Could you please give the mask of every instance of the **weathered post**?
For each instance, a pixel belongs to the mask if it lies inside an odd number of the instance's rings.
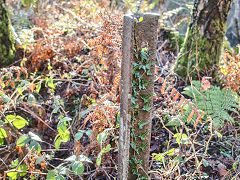
[[[149,158],[150,150],[151,129],[152,121],[152,104],[154,72],[155,57],[157,34],[158,20],[159,16],[157,14],[147,13],[142,16],[137,15],[133,16],[124,16],[123,37],[123,43],[122,45],[123,51],[121,87],[120,123],[119,140],[119,159],[118,178],[123,180],[130,179],[128,180],[139,179],[148,179]]]
[[[130,137],[130,133],[131,111],[131,96],[132,88],[131,90],[132,78],[132,64],[134,53],[134,44],[133,46],[134,41],[133,37],[134,29],[134,20],[132,16],[127,15],[125,16],[124,17],[123,32],[122,39],[122,53],[121,76],[121,82],[120,87],[121,91],[120,104],[120,123],[119,121],[120,126],[119,133],[119,143],[118,166],[118,179],[121,180],[127,180],[128,174],[129,157]]]

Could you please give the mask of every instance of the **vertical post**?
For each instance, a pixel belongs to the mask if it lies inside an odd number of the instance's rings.
[[[144,179],[148,179],[149,158],[150,152],[151,129],[152,123],[152,109],[154,78],[154,66],[156,58],[155,54],[156,50],[157,31],[159,15],[150,13],[146,13],[142,17],[132,16],[124,16],[123,35],[122,49],[123,53],[123,57],[121,71],[121,90],[120,115],[119,146],[118,179],[123,180]]]
[[[121,91],[120,104],[120,120],[119,125],[120,123],[119,136],[119,143],[118,166],[118,179],[121,180],[127,180],[129,163],[129,155],[130,133],[131,111],[131,95],[132,73],[132,63],[134,54],[133,53],[134,45],[133,47],[134,40],[133,42],[134,24],[134,19],[133,17],[129,15],[125,15],[124,18],[123,30],[122,43],[122,53],[121,76],[121,82],[120,87]]]
[[[135,53],[133,67],[133,75],[132,86],[133,90],[132,95],[133,102],[132,103],[131,133],[131,138],[130,142],[131,146],[130,151],[130,168],[129,175],[128,179],[149,179],[148,174],[149,167],[150,145],[151,137],[152,115],[153,96],[154,84],[154,75],[156,59],[156,53],[157,33],[159,14],[147,13],[135,24],[134,40],[135,38]]]

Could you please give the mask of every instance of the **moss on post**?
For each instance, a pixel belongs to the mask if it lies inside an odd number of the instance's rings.
[[[218,64],[220,59],[223,41],[224,36],[226,31],[226,26],[227,16],[230,9],[232,0],[210,0],[206,1],[202,0],[195,0],[195,3],[193,11],[192,23],[189,26],[184,45],[180,53],[180,57],[176,63],[175,68],[175,72],[180,76],[184,78],[188,76],[192,77],[193,79],[197,79],[199,75],[205,75],[215,77],[216,75],[216,71],[218,68]]]
[[[3,67],[8,65],[12,63],[14,59],[16,50],[15,47],[15,42],[11,31],[10,22],[6,5],[3,0],[0,0],[0,67]]]

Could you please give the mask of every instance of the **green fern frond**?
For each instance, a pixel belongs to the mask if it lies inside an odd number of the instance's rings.
[[[226,120],[227,121],[234,123],[234,119],[229,114],[229,112],[233,112],[239,114],[238,110],[236,110],[240,108],[240,99],[237,93],[227,89],[219,89],[221,88],[215,86],[211,86],[209,89],[204,91],[201,87],[201,85],[199,81],[192,81],[192,86],[189,86],[185,88],[183,94],[184,94],[192,98],[193,103],[195,103],[199,109],[203,110],[203,111],[213,119],[213,123],[214,127],[223,127],[223,126]]]

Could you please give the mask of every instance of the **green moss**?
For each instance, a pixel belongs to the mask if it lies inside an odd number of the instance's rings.
[[[12,63],[14,59],[16,50],[15,47],[15,43],[14,38],[11,31],[10,24],[11,26],[7,10],[2,0],[0,0],[0,26],[0,45],[1,43],[0,50],[0,67],[3,67],[8,65]]]
[[[182,77],[186,79],[188,75],[194,79],[198,79],[198,71],[202,75],[206,75],[215,76],[218,65],[220,59],[222,48],[224,34],[226,25],[221,24],[217,19],[214,23],[214,32],[210,32],[213,36],[209,39],[206,34],[199,34],[199,28],[200,27],[196,26],[188,30],[183,48],[181,50],[179,58],[177,61],[174,69],[177,74]],[[210,74],[206,74],[207,71]]]

